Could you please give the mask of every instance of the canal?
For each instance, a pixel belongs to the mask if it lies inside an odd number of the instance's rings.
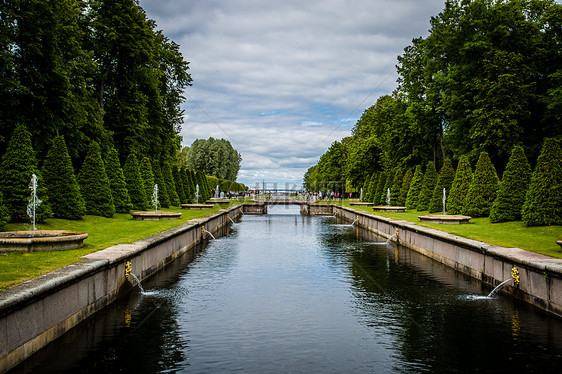
[[[490,289],[478,282],[404,248],[385,244],[384,239],[330,217],[301,216],[297,207],[270,207],[268,216],[247,216],[229,228],[227,235],[211,241],[193,258],[183,257],[154,277],[144,282],[145,293],[136,290],[88,320],[14,369],[13,373],[115,373],[120,372],[143,373],[170,372],[208,373],[238,372],[251,373],[345,373],[524,372],[537,373],[560,372],[562,365],[562,320],[506,297],[485,298]]]

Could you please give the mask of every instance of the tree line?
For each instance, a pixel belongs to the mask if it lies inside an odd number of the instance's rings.
[[[128,213],[132,210],[149,210],[161,207],[165,208],[204,201],[212,197],[212,189],[219,185],[218,178],[207,176],[200,171],[194,171],[175,165],[171,166],[168,160],[151,159],[146,156],[139,160],[134,153],[130,153],[122,167],[116,149],[112,147],[103,153],[97,142],[91,142],[86,156],[78,172],[75,173],[64,137],[60,135],[55,138],[40,169],[33,149],[30,132],[23,126],[18,126],[10,139],[6,153],[2,156],[0,167],[2,178],[0,185],[0,230],[7,221],[16,222],[28,221],[27,207],[31,192],[29,186],[31,177],[34,173],[39,179],[37,194],[42,201],[36,214],[39,222],[51,217],[69,219],[81,219],[85,214],[111,217],[116,213]],[[235,182],[221,180],[223,188],[227,187],[234,191],[248,189],[243,185]]]
[[[166,37],[147,16],[137,0],[12,0],[2,2],[0,16],[0,121],[0,155],[6,152],[10,135],[18,125],[24,125],[31,134],[33,146],[39,161],[43,160],[59,134],[64,135],[70,157],[75,168],[80,167],[93,141],[97,142],[104,153],[110,148],[115,148],[122,163],[133,152],[139,157],[172,161],[182,141],[179,133],[184,114],[181,108],[183,90],[192,83],[188,62],[184,60],[176,43]]]
[[[226,180],[235,181],[239,171],[242,158],[238,151],[234,149],[230,141],[223,139],[215,139],[211,137],[208,139],[196,139],[190,147],[184,147],[179,154],[180,163],[187,168],[194,170],[199,170],[203,172],[207,175]]]
[[[414,39],[398,59],[398,87],[392,94],[380,97],[375,104],[366,110],[353,128],[352,135],[332,144],[316,165],[312,166],[304,175],[305,186],[311,190],[323,189],[344,181],[347,191],[358,191],[376,173],[392,174],[398,167],[404,172],[417,166],[432,164],[435,170],[443,169],[448,158],[453,168],[462,162],[475,165],[484,151],[500,175],[504,174],[513,148],[519,145],[530,161],[536,161],[546,138],[562,139],[562,6],[551,0],[481,0],[465,1],[449,0],[442,11],[432,19],[428,37]]]

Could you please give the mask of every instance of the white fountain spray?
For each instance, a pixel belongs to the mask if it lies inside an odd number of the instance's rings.
[[[363,189],[361,186],[360,193],[360,201],[363,202]]]
[[[158,184],[155,184],[154,186],[153,193],[151,199],[151,203],[156,213],[158,210]]]
[[[443,211],[443,215],[446,215],[446,188],[443,188],[443,197],[442,201]]]
[[[31,195],[27,207],[27,213],[29,217],[30,217],[32,221],[33,231],[35,234],[36,228],[36,212],[37,208],[42,202],[37,196],[37,190],[38,180],[36,175],[32,174],[31,180],[29,186],[31,190]]]
[[[196,188],[195,199],[195,203],[198,204],[199,194],[199,186],[197,183]]]

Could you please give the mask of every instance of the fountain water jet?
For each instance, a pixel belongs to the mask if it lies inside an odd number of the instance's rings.
[[[488,297],[491,297],[500,289],[506,284],[510,281],[514,280],[512,279],[514,278],[510,278],[502,282],[491,291],[488,295]]]

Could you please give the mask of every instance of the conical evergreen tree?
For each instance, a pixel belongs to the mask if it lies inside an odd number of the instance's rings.
[[[402,184],[400,191],[400,199],[398,203],[399,206],[405,206],[409,188],[413,178],[413,173],[412,169],[408,169],[404,176]]]
[[[495,168],[492,163],[487,152],[483,151],[480,155],[479,159],[475,168],[474,176],[464,201],[463,213],[472,217],[484,217],[489,215],[490,209],[496,197],[499,181]]]
[[[132,205],[132,210],[147,210],[149,206],[149,197],[147,197],[145,188],[141,176],[138,161],[135,155],[132,152],[127,158],[123,168],[124,175]]]
[[[201,173],[201,181],[202,179],[205,195],[205,200],[207,200],[211,198],[212,197],[211,190],[208,183],[207,177],[202,171]]]
[[[429,206],[432,195],[438,178],[436,170],[434,164],[430,161],[427,165],[422,187],[418,201],[417,205],[416,210],[420,211],[424,211],[429,210]]]
[[[385,184],[384,184],[380,199],[381,199],[380,204],[383,205],[387,205],[388,203],[388,192],[391,188],[394,180],[394,176],[395,172],[392,171],[394,170],[389,170],[387,175],[386,176]]]
[[[374,199],[373,198],[374,205],[382,205],[385,203],[386,195],[386,191],[383,195],[383,191],[386,183],[387,177],[388,172],[382,172],[381,171],[379,180],[378,180],[375,192]]]
[[[31,136],[24,126],[18,125],[15,129],[9,141],[6,152],[2,157],[2,162],[0,166],[0,175],[1,177],[0,186],[6,213],[12,221],[18,221],[22,222],[29,221],[27,213],[27,207],[31,193],[29,186],[33,173],[37,176],[38,182],[37,197],[44,201],[38,207],[36,211],[36,221],[42,221],[47,218],[50,213],[49,207],[46,201],[47,199],[46,189],[41,176],[37,167],[37,163],[31,140]]]
[[[105,161],[105,167],[107,175],[110,181],[112,196],[115,208],[117,213],[129,213],[132,208],[131,198],[130,198],[122,167],[121,167],[117,151],[112,145],[107,150]]]
[[[423,179],[424,177],[421,165],[417,165],[416,167],[411,181],[406,200],[406,208],[409,210],[416,208],[423,184]]]
[[[359,191],[360,193],[359,195],[361,199],[362,197],[362,201],[367,201],[369,200],[370,190],[369,192],[370,183],[374,175],[374,172],[373,174],[366,178],[362,187],[362,190]],[[362,191],[362,195],[361,196],[361,191]]]
[[[80,191],[69,153],[64,140],[63,136],[56,136],[51,147],[48,152],[43,167],[43,174],[45,184],[49,198],[49,203],[53,213],[57,218],[74,219],[81,219],[86,213],[85,203]]]
[[[5,227],[5,225],[7,222],[6,218],[7,216],[7,211],[3,203],[3,197],[1,193],[0,194],[0,231],[4,231]]]
[[[196,196],[195,198],[196,192],[196,180],[194,171],[190,170],[187,170],[187,173],[190,186],[191,196],[191,201],[195,202]]]
[[[81,192],[85,202],[87,214],[108,217],[112,217],[115,212],[109,179],[106,173],[103,160],[101,154],[100,146],[96,142],[92,142],[89,147],[88,152],[79,173],[79,180]]]
[[[148,209],[155,209],[152,205],[152,198],[154,191],[155,184],[154,175],[151,162],[148,157],[143,157],[140,163],[139,169],[141,178],[143,182],[144,191],[147,198],[148,204]]]
[[[377,187],[381,178],[382,175],[382,171],[376,173],[376,176],[374,176],[370,184],[370,197],[369,202],[372,202],[374,205],[377,198]]]
[[[522,216],[523,221],[526,226],[551,225],[562,225],[562,152],[560,144],[553,139],[545,139],[541,152],[537,160],[536,166],[532,174],[531,181],[526,197],[525,203],[523,207]]]
[[[180,200],[178,196],[172,171],[170,165],[168,161],[164,161],[162,164],[162,173],[166,186],[166,190],[168,194],[170,205],[176,206],[180,206]]]
[[[191,184],[189,178],[188,173],[186,169],[182,167],[179,171],[180,173],[180,177],[182,180],[182,182],[186,199],[186,203],[193,203],[193,200],[191,188]]]
[[[172,168],[172,172],[174,183],[176,187],[176,191],[178,195],[181,204],[187,204],[187,198],[185,192],[185,188],[184,188],[182,180],[180,176],[180,171],[178,167],[177,166],[173,166]]]
[[[152,169],[154,173],[154,180],[158,187],[158,196],[159,202],[161,207],[167,208],[170,206],[170,202],[167,190],[167,185],[164,180],[159,162],[153,159],[152,165]]]
[[[447,214],[461,214],[463,210],[464,201],[473,178],[472,170],[468,156],[466,155],[460,158],[450,192],[447,197]]]
[[[499,186],[498,195],[492,206],[490,213],[490,221],[494,223],[499,222],[512,221],[521,220],[521,213],[531,177],[531,168],[529,163],[521,146],[515,146],[513,149]]]
[[[450,160],[446,159],[440,172],[438,177],[437,182],[433,191],[432,198],[430,204],[429,211],[430,213],[441,212],[443,211],[443,189],[445,189],[446,196],[450,193],[451,187],[455,177],[455,171],[453,168]]]
[[[392,187],[391,185],[390,205],[395,206],[399,206],[400,204],[400,193],[402,185],[403,179],[403,174],[401,169],[397,168],[393,178]]]

